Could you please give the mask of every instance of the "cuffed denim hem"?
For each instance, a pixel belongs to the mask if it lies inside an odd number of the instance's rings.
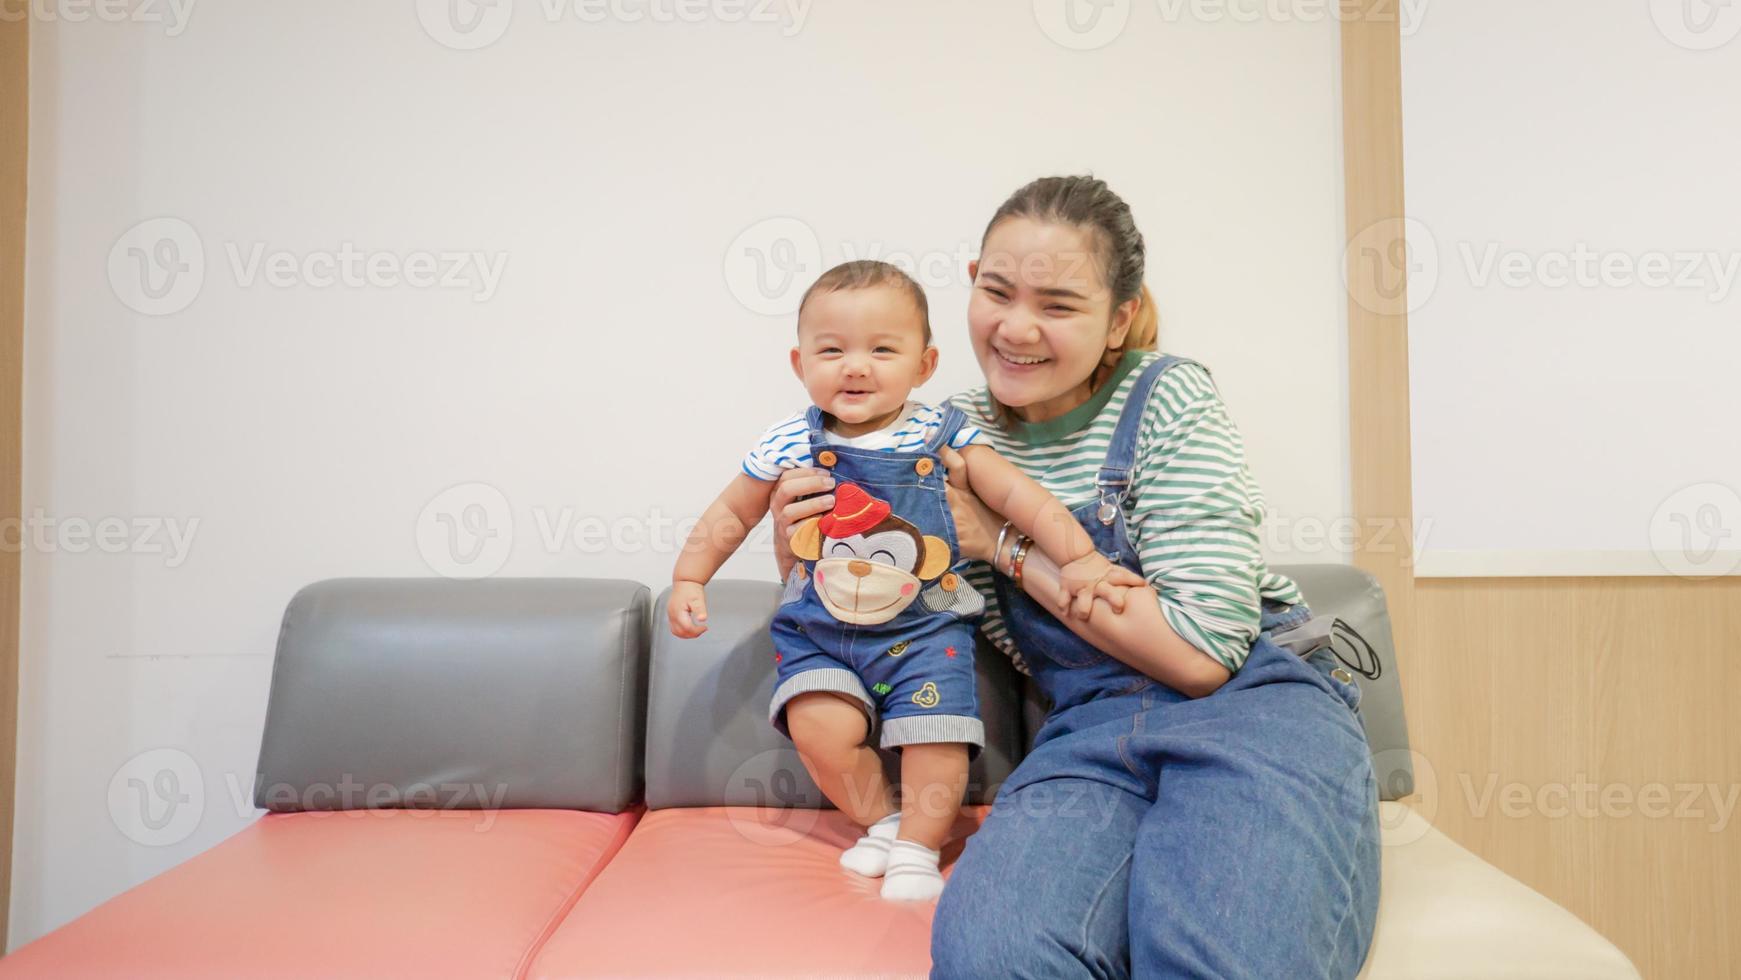
[[[789,677],[777,686],[772,698],[769,717],[772,724],[784,737],[791,738],[784,712],[785,705],[799,694],[820,691],[849,695],[858,703],[866,719],[867,735],[875,729],[875,708],[860,679],[852,671],[842,668],[818,668],[799,672]]]
[[[915,744],[950,743],[966,743],[969,747],[969,760],[976,758],[985,743],[984,722],[979,718],[970,716],[925,714],[884,719],[880,744],[883,749]]]

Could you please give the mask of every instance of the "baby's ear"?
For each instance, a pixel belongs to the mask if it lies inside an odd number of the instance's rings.
[[[923,582],[939,577],[950,566],[952,559],[951,547],[944,539],[928,535],[924,537],[925,552],[916,575]]]
[[[819,527],[819,519],[813,517],[801,523],[790,538],[790,545],[795,557],[806,560],[816,560],[820,557],[821,547],[821,537]]]

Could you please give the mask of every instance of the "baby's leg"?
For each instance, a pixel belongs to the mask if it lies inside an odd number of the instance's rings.
[[[854,821],[867,826],[897,810],[877,753],[865,743],[868,730],[862,709],[845,696],[825,691],[814,691],[796,695],[786,707],[788,731],[807,770],[828,799]]]
[[[909,744],[902,748],[901,779],[901,815],[898,838],[918,843],[933,850],[939,849],[947,841],[950,828],[959,814],[968,776],[968,749],[964,743]]]
[[[968,746],[963,743],[919,743],[902,747],[902,809],[897,838],[891,849],[881,896],[893,900],[930,900],[942,892],[943,883],[939,868],[940,850],[959,811],[968,778]]]
[[[796,695],[786,708],[789,730],[807,770],[827,797],[856,822],[867,827],[867,833],[841,855],[840,862],[847,869],[873,878],[884,874],[900,816],[894,804],[890,787],[884,777],[880,758],[865,742],[867,723],[859,704],[843,696],[820,691]]]

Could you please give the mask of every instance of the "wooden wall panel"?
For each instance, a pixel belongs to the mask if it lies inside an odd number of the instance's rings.
[[[1342,65],[1348,242],[1351,475],[1355,515],[1367,533],[1355,561],[1381,579],[1392,603],[1411,738],[1420,755],[1419,792],[1409,801],[1457,841],[1565,906],[1614,940],[1649,978],[1727,978],[1741,972],[1741,812],[1741,726],[1730,718],[1741,709],[1741,578],[1702,582],[1673,579],[1415,579],[1403,535],[1383,531],[1411,524],[1407,307],[1400,264],[1364,260],[1399,255],[1403,198],[1400,38],[1394,0],[1343,0]]]

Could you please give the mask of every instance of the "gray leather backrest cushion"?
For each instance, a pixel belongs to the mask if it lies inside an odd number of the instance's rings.
[[[1383,590],[1372,576],[1352,565],[1314,565],[1276,566],[1274,570],[1295,580],[1315,614],[1336,616],[1351,627],[1371,646],[1371,657],[1361,645],[1341,638],[1334,643],[1334,651],[1343,659],[1362,693],[1359,713],[1371,747],[1381,800],[1397,800],[1414,792],[1413,768],[1391,622]]]
[[[676,639],[665,626],[665,595],[653,612],[645,770],[647,802],[651,808],[722,805],[761,805],[791,807],[829,807],[788,740],[769,724],[767,713],[774,685],[774,652],[768,629],[782,589],[774,583],[716,580],[708,586],[708,632],[696,639]],[[970,767],[968,803],[989,802],[1012,768],[1023,746],[1017,678],[1007,659],[981,648],[976,664],[986,745]],[[891,778],[899,771],[896,753],[879,749]]]
[[[402,806],[446,808],[559,808],[619,812],[638,801],[650,591],[640,583],[615,580],[505,578],[468,581],[441,579],[340,579],[318,582],[296,593],[285,613],[273,671],[255,792],[256,805],[274,811],[354,809]]]

